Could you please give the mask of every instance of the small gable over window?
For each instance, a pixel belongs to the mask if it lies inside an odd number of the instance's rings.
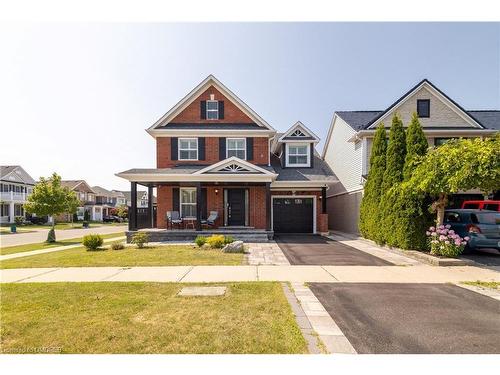
[[[426,118],[430,117],[430,100],[428,99],[421,99],[417,100],[417,113],[419,118]]]
[[[299,129],[295,130],[292,134],[291,132],[290,137],[306,137],[306,135]]]

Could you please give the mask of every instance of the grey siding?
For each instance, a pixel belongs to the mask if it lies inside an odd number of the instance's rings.
[[[359,210],[362,197],[362,191],[347,193],[327,198],[327,212],[329,215],[329,229],[334,230],[351,233],[358,233]]]

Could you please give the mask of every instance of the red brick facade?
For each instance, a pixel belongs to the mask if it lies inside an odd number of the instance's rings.
[[[175,123],[253,123],[254,121],[238,108],[233,102],[229,100],[213,86],[211,86],[202,94],[182,111],[170,122]],[[200,102],[203,101],[210,100],[210,94],[214,94],[214,100],[224,101],[224,119],[212,120],[201,119]]]

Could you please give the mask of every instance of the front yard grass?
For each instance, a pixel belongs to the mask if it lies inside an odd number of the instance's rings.
[[[35,352],[47,347],[50,352],[75,353],[307,353],[306,344],[279,283],[266,282],[213,284],[228,286],[226,296],[212,297],[180,297],[176,295],[183,286],[194,284],[164,283],[102,283],[53,283],[1,284],[2,300],[1,308],[2,324],[0,332],[3,353]]]
[[[186,265],[241,265],[243,261],[243,254],[233,253],[224,253],[220,250],[201,249],[193,245],[164,245],[155,247],[148,247],[141,249],[134,247],[128,247],[122,250],[105,250],[87,251],[85,247],[80,247],[43,254],[30,256],[7,260],[0,262],[0,268],[27,268],[50,267],[82,267],[105,266],[120,266],[124,267],[141,266],[163,266]]]
[[[17,231],[22,232],[31,231],[41,229],[51,229],[53,225],[47,224],[41,224],[43,225],[35,224],[30,225],[17,225]],[[81,229],[83,228],[83,222],[73,222],[75,223],[67,222],[62,222],[60,223],[56,223],[55,230]],[[95,228],[105,226],[110,226],[125,225],[128,223],[115,223],[93,222],[89,222],[89,228]],[[0,232],[6,231],[10,232],[10,228],[11,224],[2,224],[2,228],[0,228]]]
[[[23,245],[19,245],[7,247],[0,247],[0,255],[5,255],[15,253],[35,250],[53,248],[51,247],[65,246],[77,244],[82,242],[84,238],[80,237],[81,238],[76,238],[63,240],[52,243],[43,242]],[[121,233],[114,233],[101,235],[104,239],[117,237],[121,237],[125,236],[125,232]]]
[[[463,284],[469,285],[482,287],[494,289],[500,289],[500,282],[495,282],[477,281],[470,281],[466,282],[463,282]]]

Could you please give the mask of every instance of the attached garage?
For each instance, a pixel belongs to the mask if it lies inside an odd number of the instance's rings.
[[[293,196],[283,197],[272,196],[272,217],[273,229],[275,233],[315,233],[315,199],[311,197]]]

